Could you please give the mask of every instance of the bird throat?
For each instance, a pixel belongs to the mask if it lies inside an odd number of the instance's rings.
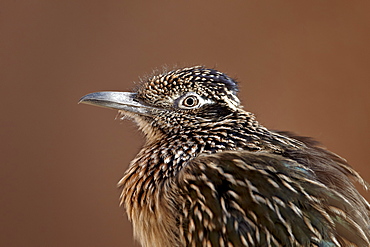
[[[268,130],[257,122],[253,114],[240,109],[232,117],[228,117],[226,120],[217,122],[200,124],[191,128],[183,128],[181,132],[175,133],[168,135],[149,126],[147,121],[133,117],[143,131],[146,135],[146,143],[142,149],[131,163],[124,176],[118,184],[122,189],[121,200],[121,204],[134,204],[151,208],[151,210],[155,210],[155,202],[148,202],[151,198],[155,198],[149,194],[160,191],[160,187],[166,184],[168,180],[175,177],[187,163],[190,160],[200,155],[215,153],[227,150],[246,150],[254,152],[261,151],[280,154],[284,152],[287,148],[294,149],[300,149],[304,144],[296,140],[276,133]]]

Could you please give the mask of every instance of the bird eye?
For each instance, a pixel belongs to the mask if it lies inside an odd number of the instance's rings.
[[[196,108],[200,106],[200,101],[199,96],[193,93],[192,93],[184,96],[180,99],[178,103],[178,107],[184,109],[191,109]]]
[[[195,107],[193,106],[197,105],[197,100],[198,102],[197,98],[193,96],[190,96],[186,98],[183,102],[184,105],[188,107]]]

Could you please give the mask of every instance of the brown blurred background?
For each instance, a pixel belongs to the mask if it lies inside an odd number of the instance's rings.
[[[293,131],[302,135],[315,137],[331,150],[344,157],[370,182],[370,137],[370,1],[164,1],[98,1],[64,0],[11,1],[2,0],[0,4],[0,60],[1,126],[0,130],[1,146],[0,193],[1,197],[0,246],[60,247],[95,246],[138,246],[133,240],[131,226],[118,203],[119,192],[115,185],[143,143],[143,139],[133,123],[114,121],[115,111],[77,104],[80,97],[88,93],[101,90],[130,90],[138,78],[163,65],[174,66],[202,64],[219,69],[240,81],[241,91],[240,96],[246,109],[256,113],[260,121],[269,128]],[[370,192],[365,195],[370,200]]]

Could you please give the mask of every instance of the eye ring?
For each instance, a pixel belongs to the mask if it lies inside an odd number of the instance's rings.
[[[201,104],[201,100],[199,96],[197,94],[193,93],[189,93],[180,98],[180,99],[178,102],[178,107],[182,109],[191,109],[198,108]]]

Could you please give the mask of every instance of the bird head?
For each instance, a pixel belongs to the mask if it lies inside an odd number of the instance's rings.
[[[164,135],[170,135],[174,134],[178,131],[186,129],[189,130],[196,129],[217,123],[226,119],[241,108],[239,100],[237,96],[237,82],[226,75],[214,69],[208,69],[201,66],[184,68],[153,76],[147,80],[134,92],[99,92],[88,94],[80,99],[80,103],[90,104],[119,110],[120,114],[124,117],[132,118],[139,126],[149,139],[155,138],[160,138]]]

